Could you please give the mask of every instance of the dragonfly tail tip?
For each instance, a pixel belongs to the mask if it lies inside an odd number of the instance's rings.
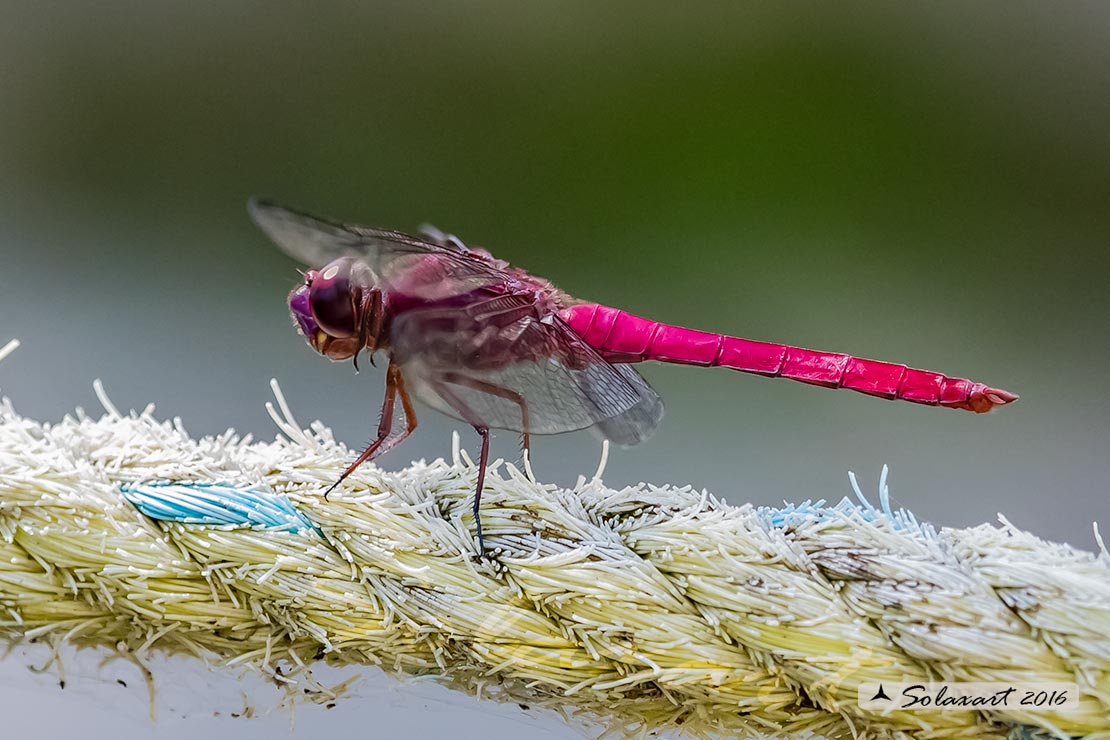
[[[986,393],[989,399],[996,405],[1005,405],[1019,400],[1020,396],[1014,393],[1005,390],[989,388]]]
[[[998,407],[1010,404],[1020,399],[1017,394],[1005,390],[989,387],[983,387],[974,391],[962,407],[977,413],[986,413]]]

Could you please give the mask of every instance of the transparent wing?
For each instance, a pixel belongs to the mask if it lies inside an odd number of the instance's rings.
[[[253,220],[284,253],[312,267],[319,268],[338,258],[348,256],[363,260],[386,286],[427,299],[437,299],[466,293],[510,280],[509,264],[493,258],[481,250],[469,250],[453,237],[438,243],[399,232],[357,225],[337,223],[296,211],[263,199],[250,200],[248,210]]]
[[[507,320],[476,320],[464,312],[426,308],[400,316],[393,325],[393,350],[411,391],[424,402],[442,412],[467,423],[534,434],[552,434],[590,428],[617,444],[632,446],[649,437],[663,417],[662,400],[631,366],[609,364],[555,315],[541,320],[508,312],[500,315]]]

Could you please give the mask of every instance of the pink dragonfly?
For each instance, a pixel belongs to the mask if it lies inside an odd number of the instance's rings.
[[[489,451],[490,428],[519,432],[527,452],[530,434],[553,434],[590,428],[614,443],[630,447],[648,438],[663,417],[662,401],[631,364],[648,360],[703,366],[717,366],[833,388],[845,388],[883,398],[982,412],[1017,400],[1017,395],[976,382],[894,364],[693,330],[637,317],[622,310],[573,298],[547,282],[429,226],[420,237],[370,227],[335,223],[256,199],[249,206],[253,219],[284,252],[310,266],[303,283],[291,292],[288,303],[298,328],[315,350],[333,360],[356,360],[362,350],[387,354],[386,389],[377,436],[330,488],[329,493],[363,463],[389,450],[412,433],[417,423],[411,397],[474,427],[482,441],[473,507],[480,553],[485,553],[479,510]],[[404,429],[394,433],[394,416],[404,416]]]

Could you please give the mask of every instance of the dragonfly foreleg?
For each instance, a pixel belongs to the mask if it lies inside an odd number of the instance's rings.
[[[368,350],[368,355],[371,366],[375,365],[374,356],[384,320],[383,298],[381,290],[375,289],[366,293],[363,297],[361,305],[361,312],[362,320],[359,326],[357,344],[353,359],[353,363],[356,374],[359,372],[358,355],[364,348]],[[369,340],[373,340],[373,344],[369,344]]]
[[[403,374],[399,370],[396,374],[396,393],[402,404],[402,411],[407,427],[400,433],[384,442],[380,448],[374,452],[373,457],[380,457],[398,445],[410,436],[417,426],[417,420],[411,399],[405,386]],[[391,368],[396,366],[391,364]]]
[[[386,372],[386,387],[378,430],[376,438],[323,494],[326,501],[331,492],[365,462],[393,447],[407,437],[416,427],[416,418],[408,395],[404,388],[403,378],[399,366],[391,362]],[[401,395],[403,409],[406,419],[406,429],[396,438],[390,439],[394,418],[395,402],[398,395]]]

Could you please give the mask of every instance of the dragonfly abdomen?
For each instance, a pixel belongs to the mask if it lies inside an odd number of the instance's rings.
[[[789,379],[830,388],[843,388],[888,399],[897,399],[921,404],[964,409],[981,413],[1016,400],[1016,395],[984,384],[897,364],[859,358],[846,354],[826,352],[694,330],[645,319],[614,308],[595,303],[566,308],[560,315],[586,342],[612,362],[636,362],[650,360],[672,363],[724,367],[748,373]]]

